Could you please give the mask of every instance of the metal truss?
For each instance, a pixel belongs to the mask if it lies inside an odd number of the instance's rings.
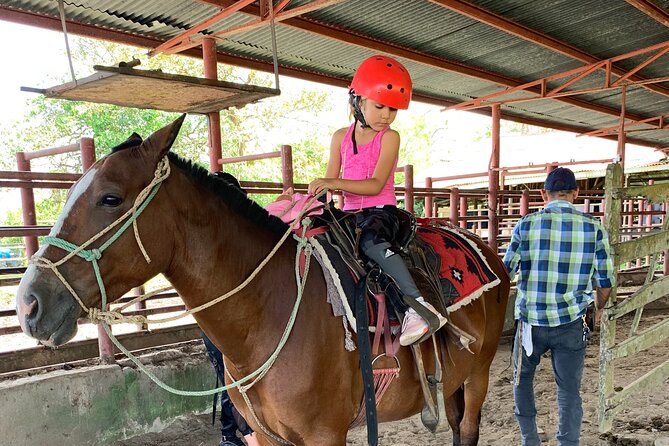
[[[669,81],[669,76],[665,76],[651,79],[633,80],[632,77],[639,71],[669,52],[669,41],[638,50],[544,78],[464,102],[444,109],[469,110],[497,105],[545,99],[552,99],[610,90],[626,86],[640,86],[665,82]],[[649,53],[654,53],[632,68],[618,75],[614,74],[612,68],[614,63],[622,60],[634,58]],[[581,88],[567,90],[567,88],[589,77],[596,83],[602,82],[597,87]],[[603,81],[599,75],[600,69],[605,69],[605,75]]]

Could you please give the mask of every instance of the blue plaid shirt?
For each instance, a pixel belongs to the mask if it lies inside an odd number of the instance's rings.
[[[543,210],[523,217],[514,228],[511,241],[503,260],[512,277],[519,273],[517,284],[518,291],[515,308],[515,318],[536,326],[557,326],[572,322],[584,314],[589,303],[593,301],[593,285],[602,288],[611,288],[614,280],[614,273],[607,234],[598,219],[579,211],[569,201],[555,200],[549,202]]]

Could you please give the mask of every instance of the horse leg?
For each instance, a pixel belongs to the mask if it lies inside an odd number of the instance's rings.
[[[464,388],[460,385],[452,395],[445,400],[445,409],[448,421],[453,434],[453,446],[460,446],[460,424],[463,418],[465,402],[464,397]]]
[[[487,393],[489,381],[489,375],[488,366],[485,371],[471,375],[465,384],[464,389],[464,415],[460,424],[460,441],[459,446],[474,446],[478,444],[481,415],[481,409]]]

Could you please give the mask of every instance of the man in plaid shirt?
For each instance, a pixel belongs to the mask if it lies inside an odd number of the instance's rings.
[[[523,217],[514,229],[511,240],[503,261],[512,278],[518,273],[515,315],[518,325],[514,347],[514,386],[515,414],[519,425],[524,446],[538,446],[541,442],[537,430],[533,383],[534,374],[543,354],[550,351],[557,387],[559,426],[556,437],[559,446],[579,445],[581,424],[583,412],[580,391],[588,328],[584,321],[587,306],[594,300],[598,310],[604,307],[610,294],[615,275],[609,250],[608,235],[598,220],[576,209],[573,203],[579,192],[573,172],[566,168],[557,168],[548,175],[541,193],[546,205],[543,210]],[[593,287],[597,289],[593,298]]]

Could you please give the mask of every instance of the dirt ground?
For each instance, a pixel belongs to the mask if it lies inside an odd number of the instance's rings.
[[[582,433],[582,446],[624,445],[669,446],[669,378],[661,386],[635,398],[628,409],[623,410],[615,419],[613,430],[609,434],[599,435],[597,427],[597,390],[599,358],[599,336],[594,332],[588,346],[582,387],[584,414]],[[501,446],[520,445],[519,432],[513,415],[512,376],[510,345],[509,339],[503,339],[492,366],[489,392],[482,413],[480,445]],[[218,426],[211,426],[211,414],[187,416],[176,421],[159,433],[153,433],[118,442],[113,446],[216,446],[221,437]],[[453,444],[451,432],[432,434],[421,424],[420,417],[416,416],[399,422],[383,424],[379,427],[380,446],[440,446]],[[535,382],[535,392],[539,414],[538,419],[539,428],[545,431],[545,446],[556,446],[554,436],[557,420],[555,397],[555,387],[549,358],[543,358]],[[623,360],[617,369],[615,386],[624,386],[645,373],[652,367],[665,361],[669,356],[669,342],[665,341],[661,345],[640,354],[632,360]],[[366,429],[360,428],[349,433],[347,446],[366,446]],[[653,313],[647,311],[642,319],[641,329],[667,318],[667,311]],[[629,333],[629,320],[623,319],[618,329],[619,336]]]

